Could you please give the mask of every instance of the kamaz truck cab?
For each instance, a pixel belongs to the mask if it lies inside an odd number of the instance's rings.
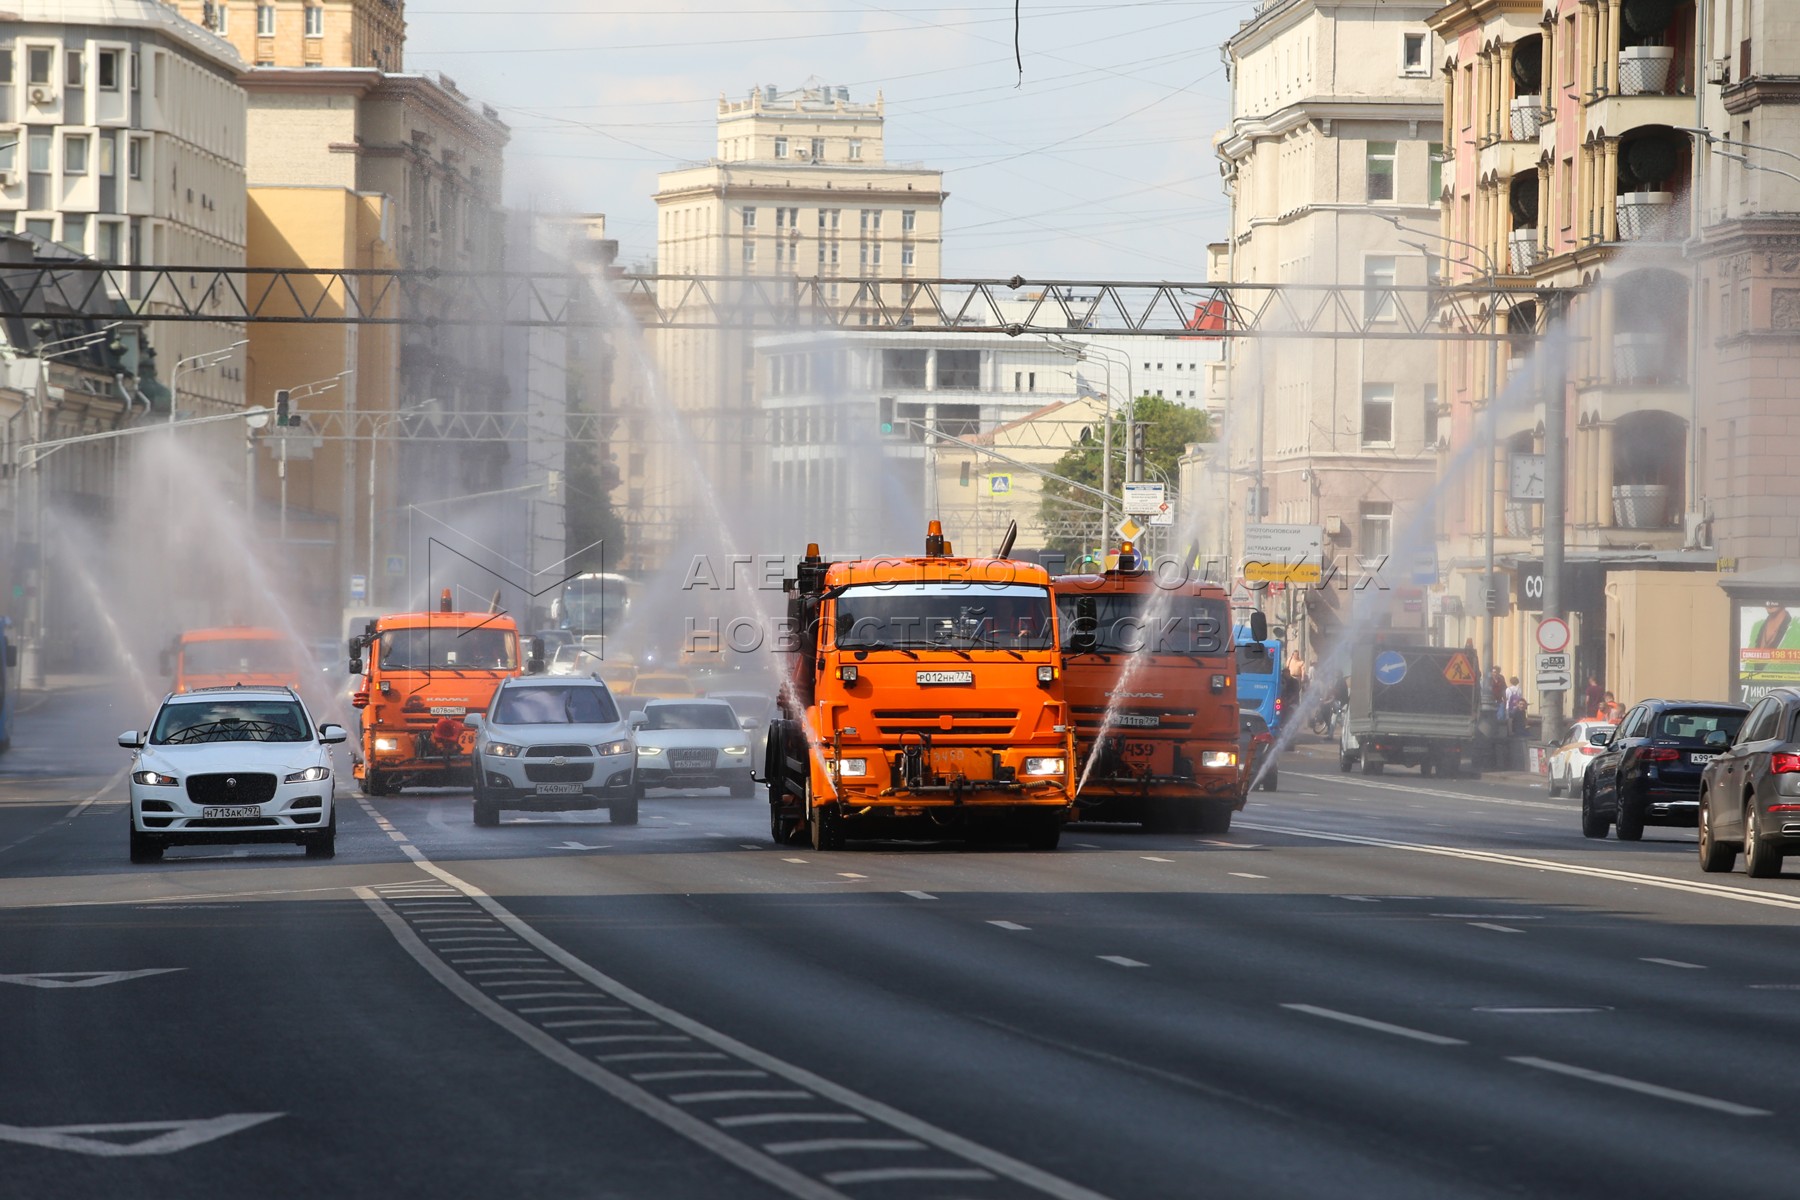
[[[1055,612],[1047,573],[1036,564],[1010,560],[1011,532],[995,559],[958,558],[932,520],[923,556],[827,562],[812,544],[785,588],[789,597],[779,718],[771,723],[765,756],[773,840],[783,845],[808,837],[816,850],[834,849],[856,836],[937,836],[1019,840],[1039,850],[1055,848],[1074,794],[1072,727],[1065,702]]]
[[[1066,693],[1076,728],[1078,794],[1077,820],[1136,822],[1154,830],[1224,833],[1248,794],[1239,762],[1240,726],[1235,658],[1228,595],[1216,585],[1148,570],[1128,542],[1103,573],[1059,576],[1053,581],[1065,657]]]
[[[406,786],[463,787],[471,785],[474,732],[463,723],[467,713],[485,713],[501,680],[526,672],[519,636],[513,619],[499,612],[452,612],[451,589],[444,588],[437,612],[389,614],[368,622],[364,632],[349,639],[350,673],[367,677],[351,698],[361,713],[361,754],[354,772],[365,795],[389,795]],[[531,670],[541,670],[541,645],[534,644]]]

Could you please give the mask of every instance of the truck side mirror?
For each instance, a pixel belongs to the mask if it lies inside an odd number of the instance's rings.
[[[5,647],[4,665],[8,668],[12,668],[18,666],[18,648],[10,643],[7,643]]]
[[[361,657],[351,657],[348,662],[348,672],[353,675],[361,675],[364,671],[364,665]]]
[[[527,673],[534,674],[542,674],[545,669],[545,643],[543,637],[532,637],[529,641],[529,656],[527,664]]]
[[[1249,620],[1249,627],[1251,639],[1257,642],[1266,642],[1269,637],[1269,629],[1267,615],[1260,610],[1254,610],[1251,614]]]

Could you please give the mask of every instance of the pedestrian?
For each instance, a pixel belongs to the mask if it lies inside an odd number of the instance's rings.
[[[1513,676],[1503,694],[1503,710],[1508,724],[1509,732],[1516,737],[1524,735],[1526,704],[1519,677]]]
[[[1599,719],[1616,724],[1622,717],[1624,713],[1624,708],[1615,698],[1611,691],[1605,691],[1603,700],[1596,714]]]
[[[1604,699],[1604,690],[1594,673],[1589,674],[1583,693],[1581,712],[1597,714]]]
[[[1496,665],[1490,668],[1488,684],[1492,704],[1498,709],[1503,703],[1506,684],[1506,679],[1500,668]]]

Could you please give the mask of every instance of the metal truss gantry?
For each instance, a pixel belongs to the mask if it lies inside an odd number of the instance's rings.
[[[553,326],[733,330],[748,334],[825,331],[1227,338],[1308,338],[1383,341],[1493,340],[1540,332],[1555,298],[1569,291],[1497,284],[1373,287],[1343,284],[1242,284],[1067,280],[673,275],[523,271],[494,273],[246,267],[109,266],[88,261],[0,267],[0,312],[24,319],[53,319],[111,308],[125,319],[229,324],[290,323],[437,326]],[[1503,313],[1511,315],[1510,333],[1498,323]]]

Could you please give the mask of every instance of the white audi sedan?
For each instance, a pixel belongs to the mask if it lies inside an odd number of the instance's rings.
[[[636,731],[638,776],[644,788],[707,788],[729,786],[734,797],[750,797],[754,790],[748,732],[729,702],[715,699],[650,699],[631,721]]]
[[[330,746],[345,741],[345,730],[334,723],[315,727],[303,700],[289,687],[235,687],[205,688],[166,697],[148,732],[129,731],[118,736],[119,745],[136,751],[130,774],[130,859],[138,863],[159,860],[168,846],[184,844],[277,842],[302,845],[309,857],[329,858],[335,854],[334,777]]]

